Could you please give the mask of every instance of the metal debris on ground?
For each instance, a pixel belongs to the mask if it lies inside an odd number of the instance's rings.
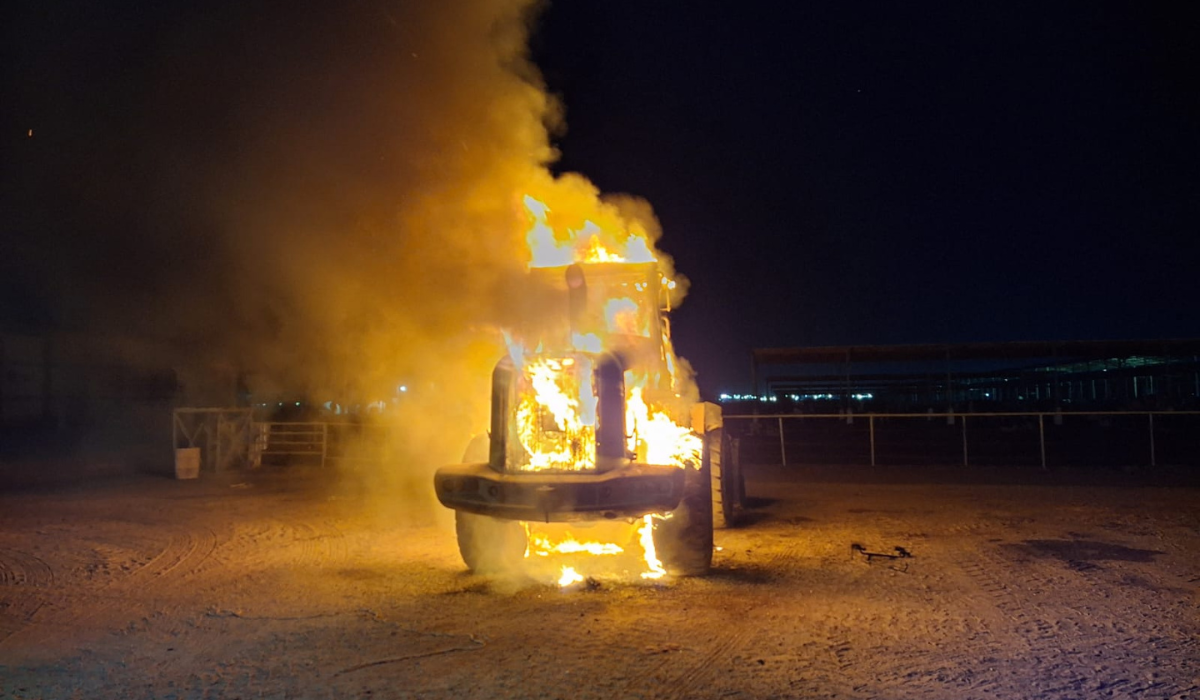
[[[857,554],[862,555],[868,564],[872,563],[874,559],[879,558],[889,560],[911,559],[913,556],[906,548],[899,546],[894,547],[891,552],[876,552],[868,551],[864,545],[857,543],[850,544],[851,559]],[[897,571],[903,572],[907,571],[908,564],[905,562],[903,568],[890,567]]]

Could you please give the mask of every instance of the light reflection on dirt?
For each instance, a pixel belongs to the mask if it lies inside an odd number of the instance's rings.
[[[1200,555],[1200,506],[1195,489],[801,483],[776,470],[750,474],[749,491],[761,499],[748,527],[717,533],[716,569],[710,577],[656,582],[605,580],[564,591],[529,578],[487,579],[465,574],[448,527],[433,517],[390,518],[326,484],[263,475],[234,490],[228,482],[182,483],[150,479],[79,489],[0,495],[0,698],[35,697],[389,697],[456,698],[533,697],[611,698],[616,697],[1181,697],[1197,694],[1200,624],[1195,613]],[[852,542],[878,552],[901,546],[915,556],[902,562],[856,556]]]

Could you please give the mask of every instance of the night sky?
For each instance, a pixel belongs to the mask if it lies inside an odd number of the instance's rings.
[[[605,189],[637,192],[653,203],[666,231],[663,243],[694,286],[674,325],[681,354],[693,360],[710,390],[749,375],[748,347],[1025,340],[1195,337],[1200,331],[1200,90],[1197,16],[1146,3],[775,3],[563,2],[550,7],[535,43],[537,61],[568,107],[561,167],[585,172]]]
[[[563,153],[555,171],[581,171],[606,191],[638,194],[652,203],[665,231],[661,244],[693,286],[673,322],[678,350],[695,365],[706,393],[747,389],[753,347],[1027,340],[1172,338],[1200,336],[1200,85],[1197,17],[1164,3],[707,3],[562,0],[547,7],[535,24],[531,51],[549,89],[565,103],[567,129],[553,140]],[[2,328],[34,332],[79,321],[71,295],[100,295],[126,304],[196,278],[195,261],[220,269],[223,255],[198,233],[217,219],[206,206],[229,158],[263,144],[240,136],[261,111],[276,134],[307,128],[347,162],[371,146],[337,146],[337,124],[365,123],[344,133],[387,132],[370,99],[331,105],[305,100],[305,86],[346,73],[365,83],[388,79],[356,24],[327,12],[293,12],[288,5],[219,3],[220,12],[166,3],[51,3],[25,3],[7,24],[4,36]],[[57,155],[33,154],[27,134],[59,139]],[[145,235],[166,222],[174,233],[166,240]],[[290,84],[257,99],[255,85]],[[368,183],[371,167],[343,168]],[[158,274],[117,274],[138,267]],[[108,231],[100,243],[86,230]]]

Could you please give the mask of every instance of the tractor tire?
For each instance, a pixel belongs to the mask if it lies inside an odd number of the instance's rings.
[[[700,469],[686,468],[684,495],[679,506],[666,519],[656,522],[653,534],[657,554],[665,569],[674,576],[702,576],[710,571],[713,553],[713,510],[711,473],[708,460],[704,458]]]
[[[721,429],[716,429],[705,435],[705,447],[710,465],[713,517],[714,526],[718,528],[727,528],[736,527],[742,522],[745,508],[745,485],[738,458],[738,442]]]
[[[519,570],[527,548],[527,534],[524,527],[518,522],[460,511],[456,511],[456,532],[459,551],[469,570],[476,574],[489,575],[509,573]]]
[[[527,547],[527,534],[525,528],[518,522],[456,510],[456,532],[459,551],[468,569],[477,574],[490,575],[507,573],[519,570]],[[473,437],[464,452],[463,463],[485,462],[488,458],[489,442],[486,432]]]

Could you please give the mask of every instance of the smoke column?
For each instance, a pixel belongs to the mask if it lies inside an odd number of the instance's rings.
[[[50,133],[18,154],[26,172],[9,190],[15,225],[43,236],[21,249],[51,316],[64,328],[159,340],[194,368],[226,367],[246,373],[251,391],[354,403],[391,398],[404,381],[403,442],[393,456],[426,493],[431,468],[458,459],[470,435],[486,428],[490,369],[504,350],[498,330],[537,310],[537,298],[526,293],[525,193],[548,203],[564,223],[611,222],[658,237],[658,224],[646,202],[625,196],[606,199],[581,175],[552,176],[553,138],[563,127],[562,111],[529,59],[527,45],[539,8],[528,0],[455,0],[447,2],[351,2],[309,9],[290,3],[216,3],[197,9],[164,8],[121,14],[39,16],[22,30],[62,48],[62,58],[16,87],[16,94],[34,95],[37,80],[66,80],[86,67],[94,74],[73,98],[29,100],[29,110]],[[123,42],[103,38],[105,29],[122,30]],[[14,201],[45,203],[35,209]]]

